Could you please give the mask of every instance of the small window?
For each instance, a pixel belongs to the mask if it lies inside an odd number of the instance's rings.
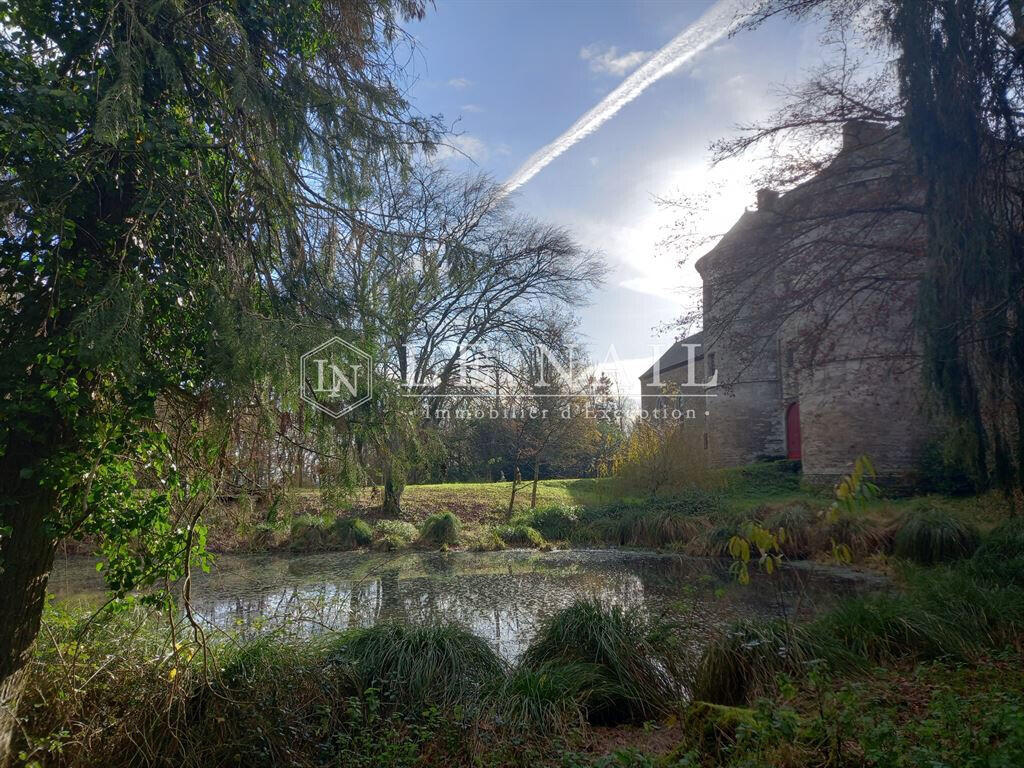
[[[706,362],[707,360],[706,369],[706,378],[709,378],[713,376],[716,370],[716,356],[714,352],[707,353]]]
[[[703,444],[704,450],[707,450],[709,445],[708,433],[704,431],[703,436]]]

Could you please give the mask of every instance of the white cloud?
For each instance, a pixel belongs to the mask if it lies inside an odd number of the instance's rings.
[[[654,54],[650,51],[630,51],[620,53],[615,45],[604,49],[598,44],[592,44],[581,48],[579,55],[581,59],[588,62],[589,67],[592,72],[617,76],[621,77],[629,73],[647,60]]]
[[[469,113],[481,113],[485,110],[483,108],[475,104],[466,104],[461,106],[461,111]]]
[[[448,85],[453,88],[458,89],[464,89],[473,84],[473,81],[464,77],[457,77],[449,80]]]

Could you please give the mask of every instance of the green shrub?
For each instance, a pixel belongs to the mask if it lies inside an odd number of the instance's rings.
[[[619,520],[657,512],[668,512],[695,517],[713,517],[722,513],[725,509],[721,493],[699,488],[687,488],[670,496],[654,498],[641,501],[628,499],[619,500],[605,505],[585,508],[580,512],[580,520],[585,523],[601,520]]]
[[[645,720],[667,711],[679,700],[690,677],[687,650],[677,625],[650,618],[643,609],[625,609],[620,606],[605,607],[595,601],[583,600],[561,610],[545,622],[522,658],[522,665],[538,669],[545,664],[592,664],[599,670],[602,680],[600,700],[588,701],[588,716],[591,721],[608,723],[626,720]]]
[[[412,523],[398,520],[382,520],[377,523],[374,531],[376,539],[373,547],[382,551],[392,551],[406,547],[414,541],[418,534],[417,528]]]
[[[974,527],[962,521],[948,511],[941,508],[923,506],[912,508],[905,513],[898,526],[893,542],[894,554],[924,565],[929,565],[951,561],[971,555],[978,546],[979,534]]]
[[[607,521],[598,520],[582,524],[576,527],[571,533],[569,539],[569,543],[575,547],[596,547],[609,543],[608,532],[606,528]]]
[[[798,491],[800,487],[800,462],[789,460],[770,460],[757,462],[740,468],[727,471],[728,483],[731,492],[751,495],[778,494]]]
[[[538,531],[528,525],[520,524],[498,527],[497,532],[505,544],[512,547],[522,547],[536,548],[544,545],[544,539]]]
[[[507,548],[505,542],[499,534],[497,529],[493,527],[487,527],[477,532],[469,542],[469,547],[472,551],[483,552],[501,551]]]
[[[429,515],[421,526],[419,541],[424,544],[432,546],[454,546],[458,544],[461,530],[461,525],[457,516],[449,511]]]
[[[373,529],[364,521],[356,516],[352,518],[336,518],[330,531],[332,542],[348,549],[369,546],[373,539]]]
[[[435,706],[444,711],[474,707],[488,687],[505,675],[505,669],[501,660],[484,640],[456,625],[436,625],[416,626],[388,623],[345,633],[338,639],[330,657],[335,664],[349,665],[365,690],[372,688],[378,690],[384,703],[411,714],[416,714],[428,707]]]
[[[291,549],[301,551],[319,550],[327,546],[329,538],[329,532],[322,518],[311,515],[304,515],[293,519],[290,527],[289,544]]]
[[[974,554],[973,560],[978,573],[984,577],[996,579],[1000,581],[1024,584],[1024,518],[1015,518],[1007,521],[991,531],[984,539]]]
[[[566,541],[580,522],[580,507],[568,505],[550,505],[517,515],[511,520],[512,524],[525,524],[536,530],[548,541]]]

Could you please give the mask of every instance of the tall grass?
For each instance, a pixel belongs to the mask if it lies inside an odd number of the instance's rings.
[[[893,541],[894,554],[924,565],[947,562],[970,556],[979,544],[979,535],[977,530],[948,511],[937,507],[923,506],[912,508],[906,512],[900,522]]]
[[[802,670],[805,659],[804,648],[794,635],[794,630],[781,621],[757,619],[736,622],[714,638],[705,649],[695,674],[692,692],[695,699],[723,705],[736,706],[746,702],[756,694],[766,693],[774,687],[780,673],[796,673]]]
[[[157,614],[137,609],[106,615],[90,623],[57,611],[49,611],[22,712],[25,718],[18,748],[40,764],[113,767],[135,765],[199,766],[241,764],[256,766],[298,765],[447,764],[449,757],[463,763],[476,748],[475,727],[514,736],[518,743],[540,743],[551,734],[566,734],[590,720],[604,722],[645,719],[668,710],[683,692],[685,652],[671,628],[633,612],[586,602],[555,615],[521,662],[510,670],[486,642],[459,626],[389,624],[304,639],[277,635],[219,640],[202,649],[190,642],[180,626],[173,636]]]
[[[601,668],[593,664],[573,663],[542,663],[535,666],[524,664],[516,665],[496,689],[490,701],[490,713],[497,726],[515,732],[565,733],[586,723],[586,715],[591,707],[605,703],[612,696],[612,691]]]
[[[771,689],[779,674],[800,675],[814,664],[824,664],[837,673],[867,669],[873,665],[907,661],[942,659],[966,660],[983,651],[1019,642],[1024,630],[1024,587],[979,580],[970,567],[963,566],[909,570],[904,591],[885,592],[848,599],[806,625],[790,626],[781,621],[757,620],[738,623],[707,646],[696,673],[695,696],[715,703],[736,704]]]
[[[595,601],[583,600],[562,610],[546,621],[522,658],[522,665],[537,669],[546,664],[589,664],[599,671],[602,682],[601,696],[588,699],[588,716],[592,722],[614,722],[644,720],[667,711],[680,697],[689,679],[688,655],[678,625],[649,618],[642,610],[617,606],[606,607]]]
[[[478,702],[486,688],[504,675],[503,663],[484,640],[455,625],[410,626],[402,624],[389,623],[349,632],[338,638],[330,655],[332,662],[349,666],[364,690],[372,688],[380,691],[384,702],[408,712],[417,712],[426,707],[435,706],[446,712]]]
[[[715,524],[707,528],[688,543],[686,549],[689,554],[706,557],[729,557],[729,542],[735,536],[746,536],[750,523],[745,517],[733,514],[725,517]]]
[[[1003,523],[989,533],[974,554],[973,561],[979,575],[1000,581],[1024,585],[1024,518],[1013,518]]]
[[[845,545],[854,556],[868,554],[874,552],[884,552],[890,550],[893,532],[891,527],[876,525],[861,515],[840,511],[825,529],[825,536],[828,542]]]
[[[701,535],[709,526],[708,520],[724,514],[722,499],[718,493],[692,487],[674,496],[645,502],[622,501],[584,512],[581,518],[582,524],[568,537],[574,544],[589,545],[608,543],[623,546],[650,547],[681,547]]]
[[[765,518],[764,525],[774,533],[781,529],[784,533],[782,548],[787,557],[795,559],[807,558],[825,548],[824,532],[818,514],[805,504],[787,504],[780,509],[769,511]]]

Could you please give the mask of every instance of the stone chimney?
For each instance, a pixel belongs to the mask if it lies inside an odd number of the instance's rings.
[[[778,191],[766,188],[757,190],[757,207],[759,211],[769,211],[774,210],[775,205],[779,198],[780,194]]]
[[[876,122],[858,119],[847,120],[843,125],[842,151],[845,152],[859,149],[866,146],[880,142],[890,130],[884,124]]]

